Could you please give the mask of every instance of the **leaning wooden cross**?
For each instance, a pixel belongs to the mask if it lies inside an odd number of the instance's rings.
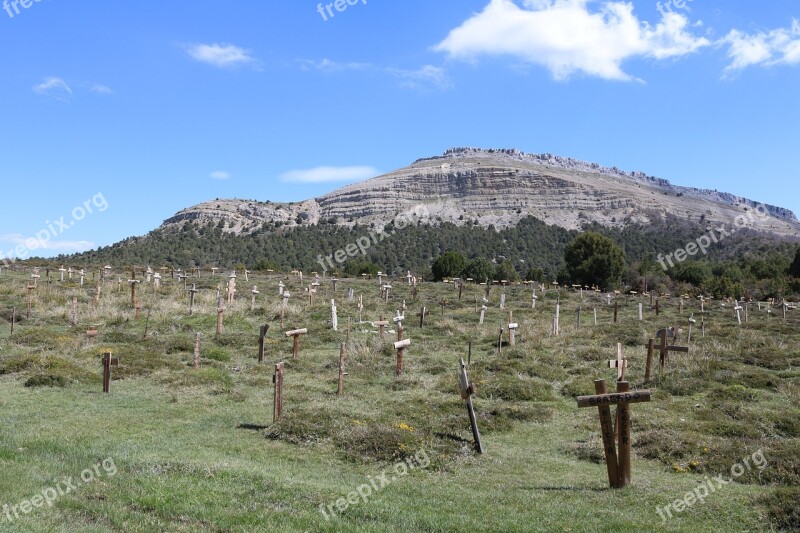
[[[483,454],[483,449],[479,430],[472,402],[472,397],[476,392],[474,384],[470,383],[467,375],[465,361],[461,357],[460,362],[460,368],[459,377],[461,398],[465,400],[474,440],[476,449],[479,454]]]
[[[605,455],[607,466],[610,488],[623,488],[629,486],[631,481],[631,461],[630,403],[650,402],[651,394],[649,390],[630,392],[629,382],[623,381],[617,382],[617,393],[608,395],[605,380],[595,380],[595,387],[596,395],[577,397],[577,404],[579,408],[598,406]],[[618,435],[618,441],[615,443],[615,434],[609,405],[617,405]]]

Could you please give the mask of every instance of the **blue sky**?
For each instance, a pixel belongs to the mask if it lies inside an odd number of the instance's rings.
[[[795,0],[671,0],[630,2],[578,0],[350,0],[354,4],[306,1],[136,1],[8,0],[0,12],[0,175],[3,201],[0,222],[0,253],[6,255],[39,233],[41,243],[33,255],[50,255],[108,244],[149,231],[182,208],[220,197],[292,202],[322,194],[345,183],[399,168],[457,145],[554,153],[659,176],[678,184],[726,191],[800,211],[798,135],[800,72],[800,4]]]

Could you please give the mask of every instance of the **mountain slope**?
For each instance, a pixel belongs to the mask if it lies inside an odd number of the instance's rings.
[[[421,159],[408,167],[359,183],[349,185],[317,198],[295,203],[279,203],[236,200],[215,200],[186,209],[165,221],[164,227],[181,227],[187,222],[224,224],[226,233],[248,234],[266,227],[314,225],[323,221],[345,226],[376,224],[380,228],[400,213],[422,205],[431,220],[459,225],[472,221],[483,227],[509,228],[530,216],[569,230],[579,229],[589,222],[612,228],[663,221],[672,216],[692,222],[732,225],[740,215],[751,229],[781,236],[800,237],[800,224],[792,211],[722,192],[675,186],[663,179],[547,154],[533,155],[514,150],[487,150],[456,147],[437,157]],[[757,216],[756,209],[765,216]]]

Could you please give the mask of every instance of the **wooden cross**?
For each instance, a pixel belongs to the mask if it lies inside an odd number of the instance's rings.
[[[479,454],[483,454],[483,448],[472,401],[472,397],[476,392],[474,384],[469,381],[464,360],[461,357],[459,376],[460,392],[461,398],[465,400],[476,449]]]
[[[193,311],[195,296],[198,291],[196,288],[196,284],[193,284],[190,290],[189,291],[190,297],[190,301],[189,312],[190,316],[193,316]]]
[[[251,291],[251,311],[253,311],[255,307],[257,295],[261,293],[258,291],[257,286],[254,286],[252,290]]]
[[[665,328],[657,332],[657,339],[660,339],[660,344],[659,348],[660,356],[660,365],[663,370],[668,358],[669,352],[675,352],[688,353],[690,348],[672,345],[668,345],[668,337],[672,337],[674,339],[677,337],[676,328]]]
[[[110,393],[111,371],[111,366],[119,366],[119,359],[112,356],[111,352],[106,352],[103,356],[103,393]]]
[[[399,340],[393,344],[397,352],[397,362],[396,375],[399,376],[403,373],[403,360],[404,352],[405,348],[411,345],[411,339],[405,339],[403,340]],[[398,335],[402,338],[402,329],[398,330]]]
[[[299,338],[300,336],[308,333],[308,329],[304,328],[302,329],[298,329],[285,332],[285,337],[293,337],[293,358],[299,357]]]
[[[385,329],[389,324],[389,322],[385,320],[383,316],[380,316],[380,320],[372,324],[380,328],[380,335],[381,341],[384,341]]]
[[[630,384],[625,381],[618,381],[616,394],[607,394],[605,380],[595,380],[596,395],[577,397],[577,404],[579,408],[590,407],[598,407],[609,481],[611,488],[623,488],[629,486],[631,481],[631,466],[630,403],[650,402],[651,394],[649,390],[630,392]],[[617,405],[618,435],[618,442],[615,444],[615,434],[609,405]],[[617,443],[618,451],[614,447]]]
[[[617,347],[617,358],[609,361],[609,368],[617,368],[617,381],[624,381],[625,373],[626,368],[628,367],[628,363],[627,359],[623,357],[622,352],[622,344],[618,342]]]
[[[509,346],[515,346],[515,331],[519,328],[519,324],[517,323],[512,322],[507,325],[509,333]]]

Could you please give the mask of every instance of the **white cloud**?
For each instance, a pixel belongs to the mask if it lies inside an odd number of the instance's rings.
[[[113,94],[113,90],[108,87],[104,85],[98,84],[93,85],[89,89],[93,92],[97,94],[106,95]]]
[[[417,70],[394,69],[390,68],[385,70],[390,74],[402,80],[404,86],[414,89],[418,89],[431,86],[440,90],[445,90],[452,87],[452,82],[444,69],[430,65],[426,65]]]
[[[54,98],[60,100],[67,100],[71,98],[73,94],[73,92],[69,85],[62,79],[57,77],[50,77],[45,79],[42,83],[33,86],[32,90],[37,94]]]
[[[280,180],[284,182],[295,183],[316,183],[346,181],[357,181],[371,178],[377,176],[379,173],[375,168],[367,166],[333,167],[326,166],[316,167],[317,168],[290,171],[285,173],[280,176]]]
[[[96,248],[96,243],[89,241],[75,241],[41,240],[36,237],[26,237],[21,234],[7,234],[5,235],[0,235],[0,242],[6,245],[11,249],[0,251],[3,257],[17,256],[16,249],[19,245],[25,248],[25,252],[18,258],[23,259],[33,256],[39,255],[38,251],[76,252],[80,252]]]
[[[303,70],[316,70],[329,74],[358,71],[375,73],[391,76],[400,80],[403,87],[414,89],[434,88],[440,90],[449,89],[452,85],[451,81],[446,72],[443,68],[430,65],[425,65],[417,70],[413,70],[389,67],[384,67],[368,63],[348,62],[336,62],[326,58],[318,61],[310,60],[298,60]]]
[[[541,65],[549,70],[556,79],[563,80],[576,73],[580,73],[609,80],[634,80],[621,68],[624,61],[636,58],[648,58],[658,60],[685,56],[711,44],[710,40],[690,34],[688,18],[676,12],[665,14],[659,23],[654,26],[634,16],[632,2],[610,1],[599,5],[596,11],[589,10],[590,0],[522,0],[522,8],[512,0],[492,0],[482,12],[474,15],[449,34],[434,50],[448,54],[451,58],[472,61],[483,56],[509,56],[525,63]]]
[[[800,21],[794,19],[790,28],[783,28],[751,34],[747,34],[737,30],[732,30],[720,43],[729,45],[728,56],[731,61],[725,70],[725,75],[729,76],[750,66],[758,66],[795,65],[800,64]]]
[[[211,179],[222,180],[227,180],[231,178],[231,174],[229,172],[223,171],[215,171],[210,174]]]
[[[245,64],[252,63],[254,59],[247,50],[241,48],[230,44],[198,44],[189,46],[186,50],[190,57],[196,60],[219,68],[232,67]]]

